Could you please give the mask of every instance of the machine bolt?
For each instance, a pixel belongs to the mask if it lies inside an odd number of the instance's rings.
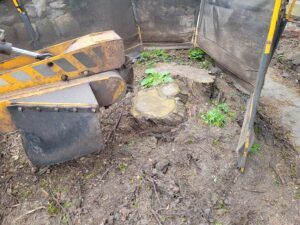
[[[68,75],[63,74],[61,77],[61,80],[64,81],[68,81],[69,79]]]
[[[54,65],[53,62],[48,62],[47,65],[48,67],[52,67]]]
[[[83,71],[83,75],[86,76],[90,75],[89,74],[89,71],[85,70],[87,71]]]

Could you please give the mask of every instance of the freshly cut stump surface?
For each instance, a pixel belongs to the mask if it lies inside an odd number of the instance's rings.
[[[181,91],[177,83],[173,82],[168,84],[152,88],[139,91],[133,100],[133,106],[131,110],[132,115],[137,119],[141,121],[146,120],[150,120],[156,123],[171,125],[176,125],[182,122],[186,115],[186,110],[185,106],[181,100]]]

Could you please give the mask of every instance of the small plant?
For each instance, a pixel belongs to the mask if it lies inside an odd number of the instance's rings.
[[[219,109],[215,108],[214,108],[208,112],[207,113],[202,115],[201,118],[205,123],[211,125],[219,127],[224,127],[226,122],[226,118],[224,114]]]
[[[123,174],[127,171],[128,167],[129,166],[125,163],[123,162],[119,164],[118,167],[119,171]]]
[[[138,209],[140,205],[138,201],[136,199],[132,204],[133,207],[137,209]]]
[[[220,138],[217,138],[213,139],[212,145],[213,144],[214,145],[218,145],[220,142]]]
[[[200,70],[201,69],[207,70],[211,67],[211,63],[207,60],[205,60],[199,63]]]
[[[127,143],[128,146],[131,147],[135,146],[136,142],[133,140],[129,140]]]
[[[51,215],[56,215],[60,213],[60,209],[56,204],[55,202],[51,201],[49,201],[47,207],[47,212]]]
[[[276,53],[274,57],[278,62],[283,63],[284,58],[284,54],[282,53],[278,53],[277,55]]]
[[[206,124],[215,126],[219,127],[223,127],[226,125],[226,121],[227,117],[231,117],[233,113],[231,112],[227,104],[226,103],[222,103],[217,105],[209,111],[207,113],[200,115],[200,117]]]
[[[153,49],[155,50],[146,51],[142,52],[138,61],[138,63],[149,65],[147,66],[152,65],[157,62],[163,62],[170,61],[171,57],[165,50],[159,49]]]
[[[23,199],[27,199],[31,197],[32,193],[29,191],[23,191],[19,192],[19,197]]]
[[[162,73],[157,72],[153,69],[147,69],[145,72],[147,75],[148,76],[141,81],[141,85],[146,88],[148,88],[162,84],[172,82],[173,80],[170,73],[168,72],[160,72]]]
[[[222,223],[217,220],[215,220],[214,223],[214,225],[222,225]]]
[[[250,149],[250,154],[253,155],[259,152],[261,148],[260,144],[256,143],[255,142],[252,146],[251,151]]]
[[[198,48],[194,48],[196,49],[192,49],[190,50],[188,55],[190,59],[196,60],[200,61],[204,59],[205,55],[205,52],[202,50]]]

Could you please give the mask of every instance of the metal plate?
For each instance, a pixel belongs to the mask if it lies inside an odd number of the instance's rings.
[[[89,112],[66,112],[44,111],[40,111],[29,109],[23,109],[23,111],[19,111],[17,106],[10,106],[9,110],[16,125],[21,131],[23,145],[27,155],[33,165],[39,167],[56,164],[82,156],[91,153],[100,151],[104,147],[100,126],[99,116],[97,113]]]
[[[32,164],[38,167],[60,163],[75,158],[94,152],[100,151],[104,147],[100,126],[100,118],[97,112],[98,104],[89,84],[85,83],[80,85],[59,90],[31,97],[14,100],[8,108],[14,123],[21,133],[23,144],[26,153]]]
[[[198,20],[198,34],[197,43],[202,48],[222,66],[234,74],[243,81],[244,87],[248,88],[248,91],[252,89],[256,79],[260,61],[269,27],[274,4],[274,1],[264,0],[243,1],[237,0],[218,1],[204,0],[201,3],[199,22]]]

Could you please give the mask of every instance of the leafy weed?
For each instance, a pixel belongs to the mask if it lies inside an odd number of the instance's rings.
[[[219,104],[214,107],[209,111],[208,112],[198,116],[200,116],[200,117],[206,124],[219,127],[223,127],[227,124],[226,123],[227,118],[232,116],[233,114],[234,113],[230,111],[229,107],[226,103],[223,103]]]
[[[188,54],[189,58],[191,59],[200,61],[203,60],[205,56],[205,52],[202,50],[198,48],[193,48],[195,49],[191,49]]]
[[[256,143],[255,142],[252,146],[251,151],[250,149],[250,154],[253,155],[257,153],[261,150],[261,148],[260,144]]]
[[[153,49],[155,50],[146,51],[142,52],[138,61],[138,63],[142,64],[146,64],[148,66],[153,66],[155,63],[160,62],[166,62],[170,61],[172,57],[164,50],[160,49]]]
[[[148,88],[162,84],[168,83],[173,81],[173,80],[170,73],[168,72],[162,72],[160,73],[155,71],[155,69],[151,68],[153,69],[147,69],[145,72],[147,75],[148,76],[141,81],[141,85],[146,88]]]
[[[123,174],[127,171],[128,168],[128,164],[127,164],[123,162],[121,162],[118,166],[119,171]]]
[[[210,66],[211,68],[211,63],[207,60],[205,60],[199,63],[199,65],[200,69],[209,70]]]
[[[56,215],[60,213],[60,209],[55,202],[51,201],[49,201],[47,207],[47,212],[51,215]]]

